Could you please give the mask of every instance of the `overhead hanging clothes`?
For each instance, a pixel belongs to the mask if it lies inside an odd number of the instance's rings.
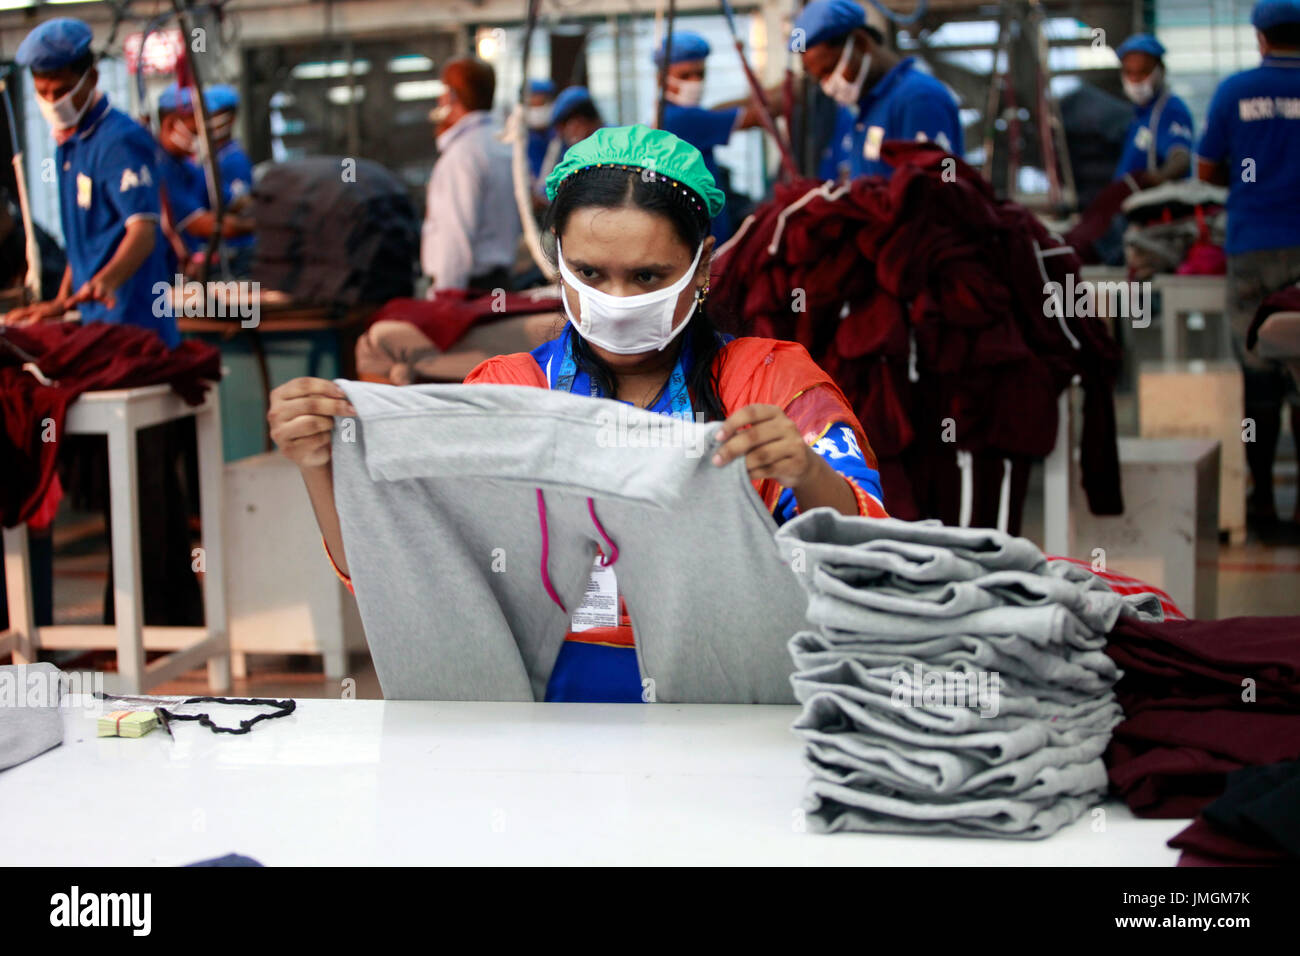
[[[1081,268],[1076,256],[1021,206],[997,200],[979,173],[933,144],[886,142],[881,155],[896,168],[890,181],[863,176],[844,186],[805,180],[782,184],[713,260],[713,294],[721,310],[740,319],[746,332],[799,342],[840,385],[873,440],[891,513],[901,518],[938,517],[950,524],[985,524],[1017,532],[1031,463],[1052,451],[1056,440],[1058,395],[1077,377],[1084,389],[1081,471],[1091,510],[1100,514],[1122,513],[1112,387],[1121,352],[1099,319],[1076,314],[1047,290]]]

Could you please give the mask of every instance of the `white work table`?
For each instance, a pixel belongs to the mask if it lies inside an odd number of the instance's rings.
[[[0,775],[0,819],[6,820],[0,862],[10,865],[174,866],[235,852],[269,865],[619,864],[1173,865],[1178,854],[1164,843],[1187,824],[1180,820],[1137,820],[1118,802],[1104,804],[1104,829],[1089,815],[1044,841],[801,833],[799,806],[808,771],[801,760],[802,744],[789,730],[798,707],[652,704],[626,705],[300,700],[294,715],[258,723],[247,736],[217,735],[193,722],[173,724],[175,741],[160,729],[140,739],[97,738],[91,710],[64,707],[64,744]],[[233,724],[249,710],[201,704],[220,723]]]

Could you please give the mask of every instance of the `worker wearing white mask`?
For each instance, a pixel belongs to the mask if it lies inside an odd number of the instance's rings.
[[[37,104],[55,139],[61,225],[66,243],[68,266],[55,299],[8,312],[6,323],[23,324],[61,318],[68,309],[77,308],[83,322],[97,321],[138,325],[154,330],[170,348],[180,343],[175,320],[169,309],[155,310],[154,285],[171,282],[159,229],[160,203],[155,151],[152,138],[138,123],[110,105],[107,97],[97,89],[98,74],[91,49],[92,31],[83,21],[60,17],[41,24],[25,38],[15,54],[18,65],[31,69]]]
[[[893,168],[881,161],[881,147],[885,140],[931,140],[959,157],[963,152],[964,140],[956,99],[941,82],[920,70],[914,57],[902,57],[884,43],[883,36],[867,23],[865,9],[850,0],[812,0],[800,13],[791,31],[790,50],[801,54],[804,69],[841,108],[835,132],[823,156],[822,175],[827,178],[867,175],[891,176]]]
[[[696,147],[701,153],[708,170],[726,193],[730,178],[718,165],[714,156],[714,147],[726,145],[735,131],[757,127],[763,124],[759,107],[748,99],[725,102],[709,108],[702,107],[706,68],[705,62],[711,51],[708,42],[697,33],[674,29],[670,51],[667,37],[655,53],[654,60],[665,88],[663,128]],[[726,241],[732,231],[732,223],[725,207],[712,221],[712,234],[718,242]],[[778,87],[765,91],[770,106],[778,115],[783,109],[784,97],[782,89]]]
[[[1125,96],[1135,104],[1135,112],[1126,135],[1124,149],[1115,172],[1115,180],[1131,175],[1140,187],[1145,188],[1188,176],[1191,170],[1191,156],[1193,145],[1193,120],[1186,104],[1165,86],[1163,59],[1165,47],[1149,34],[1137,34],[1126,40],[1116,51],[1121,63],[1121,80]]]
[[[422,230],[421,262],[424,273],[432,278],[431,293],[443,289],[508,290],[521,228],[514,192],[510,148],[501,141],[490,111],[495,93],[495,73],[491,65],[477,58],[465,57],[448,61],[441,73],[443,91],[431,115],[439,153],[427,188],[425,217]]]

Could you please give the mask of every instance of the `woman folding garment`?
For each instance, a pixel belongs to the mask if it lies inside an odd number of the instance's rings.
[[[489,358],[470,373],[465,382],[533,386],[616,400],[662,414],[720,423],[715,466],[743,457],[751,481],[778,524],[809,508],[828,506],[849,515],[886,517],[874,453],[841,391],[797,343],[720,334],[708,314],[709,265],[714,246],[709,224],[724,200],[697,149],[665,131],[634,126],[602,129],[574,146],[547,178],[548,224],[554,235],[567,325],[561,335],[531,351]],[[330,468],[332,417],[356,414],[339,388],[324,379],[297,379],[274,390],[268,418],[278,447],[302,469],[329,555],[342,579],[348,580]],[[631,625],[620,603],[616,621],[570,632],[552,672],[545,698],[560,701],[641,701],[642,689]]]

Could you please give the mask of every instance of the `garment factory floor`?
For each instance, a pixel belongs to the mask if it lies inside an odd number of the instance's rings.
[[[1220,618],[1247,615],[1300,615],[1300,589],[1295,586],[1300,568],[1300,530],[1291,544],[1262,544],[1252,533],[1241,546],[1221,542],[1218,559],[1218,609]],[[93,515],[61,516],[55,526],[54,595],[56,624],[100,623],[108,555],[102,518]],[[342,683],[324,677],[319,656],[251,655],[248,660],[248,678],[234,681],[233,694],[251,696],[339,697],[344,693]],[[1283,434],[1275,480],[1279,515],[1291,516],[1297,502],[1297,471],[1295,450],[1288,433]],[[374,668],[367,654],[353,655],[349,676],[356,682],[348,691],[357,698],[378,698],[382,696]],[[1022,534],[1039,541],[1043,518],[1042,468],[1036,468],[1026,503]],[[157,694],[198,694],[207,692],[206,671],[200,668],[155,689]],[[115,663],[112,651],[95,651],[59,659],[62,666],[74,669],[112,669]],[[1116,408],[1122,434],[1137,431],[1131,405],[1121,396]],[[309,560],[321,559],[315,542],[311,541]]]

